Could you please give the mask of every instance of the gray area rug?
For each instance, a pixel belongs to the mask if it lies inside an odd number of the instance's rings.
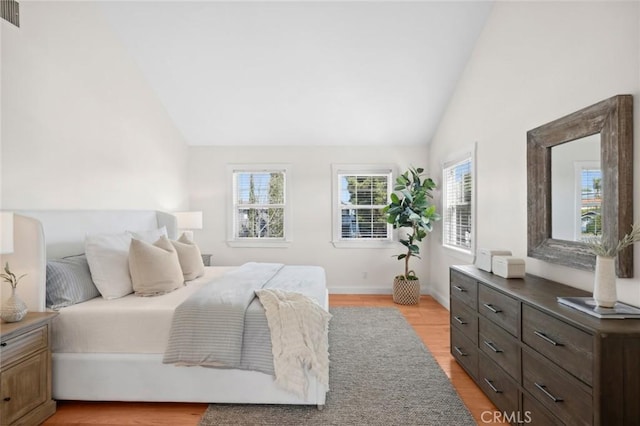
[[[330,323],[329,339],[330,351],[330,389],[324,410],[320,411],[314,406],[254,405],[210,404],[200,422],[200,426],[225,425],[475,425],[473,418],[458,396],[445,374],[397,308],[336,307],[331,309],[333,316]]]

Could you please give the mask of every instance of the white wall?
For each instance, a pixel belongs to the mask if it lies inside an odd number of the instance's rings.
[[[1,195],[3,209],[144,208],[173,209],[186,207],[187,198],[186,183],[187,147],[182,135],[178,132],[135,64],[107,26],[95,4],[76,2],[21,2],[21,29],[2,21],[2,143]]]
[[[247,261],[266,261],[293,264],[310,264],[323,266],[327,274],[327,282],[332,293],[390,293],[394,276],[404,272],[403,263],[391,256],[404,252],[403,247],[396,243],[393,248],[363,249],[335,248],[332,244],[332,182],[331,163],[395,164],[401,173],[407,166],[426,167],[427,147],[404,146],[388,147],[373,146],[367,147],[189,147],[189,178],[190,208],[203,211],[204,229],[193,234],[203,252],[212,253],[215,265],[239,265]],[[288,163],[292,165],[290,178],[293,228],[293,243],[287,248],[232,248],[227,246],[227,215],[230,208],[230,188],[228,184],[227,167],[228,163]],[[421,284],[426,287],[428,275],[427,248],[425,243],[422,248],[425,255],[422,260],[412,259],[410,264],[421,279]],[[362,277],[365,271],[368,278]]]
[[[430,169],[435,171],[450,153],[477,140],[477,247],[510,249],[516,257],[526,257],[527,230],[526,157],[526,131],[616,94],[634,94],[634,123],[640,122],[640,3],[633,2],[496,2],[432,143],[430,154]],[[430,241],[432,293],[448,306],[448,267],[453,264],[470,263],[472,259],[454,255],[439,244],[438,237]],[[593,285],[593,273],[577,270],[526,258],[526,263],[528,272],[590,291]],[[618,279],[618,296],[624,302],[640,305],[640,247],[635,247],[635,279]],[[636,167],[634,175],[635,187],[635,220],[640,221],[640,167]],[[635,165],[640,157],[640,126],[635,126]]]

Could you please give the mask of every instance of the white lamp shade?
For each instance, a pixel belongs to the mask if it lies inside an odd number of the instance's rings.
[[[13,212],[6,212],[2,211],[4,212],[0,212],[0,253],[5,254],[12,253],[14,249],[13,246]]]
[[[175,212],[174,214],[177,219],[177,225],[178,229],[188,230],[197,229],[203,229],[202,211],[193,212]]]

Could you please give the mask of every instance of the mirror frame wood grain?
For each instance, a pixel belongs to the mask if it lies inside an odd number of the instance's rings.
[[[595,270],[595,258],[585,243],[553,239],[551,235],[551,147],[599,133],[601,138],[601,164],[603,185],[602,210],[603,239],[613,244],[631,230],[633,219],[633,101],[632,95],[617,95],[531,130],[527,132],[527,180],[528,228],[527,253],[529,257],[584,270]],[[633,277],[633,244],[617,256],[616,269],[617,276],[623,278]]]

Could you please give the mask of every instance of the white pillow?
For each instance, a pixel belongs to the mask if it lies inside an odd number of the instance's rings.
[[[204,275],[204,263],[198,246],[187,238],[185,234],[183,234],[177,241],[170,241],[177,252],[179,261],[185,281],[189,281]]]
[[[162,236],[168,237],[166,226],[155,229],[150,230],[136,231],[127,231],[132,237],[149,243],[153,243],[157,241]]]
[[[85,251],[91,274],[92,279],[104,299],[113,299],[122,297],[133,292],[132,284],[129,272],[128,259],[129,246],[131,241],[131,237],[129,233],[124,233],[120,234],[101,234],[87,235],[85,239]]]
[[[184,284],[184,279],[176,251],[168,238],[163,236],[152,244],[134,238],[131,241],[129,253],[129,266],[132,279],[133,288],[136,294],[142,296],[153,296],[168,293],[180,287]]]

